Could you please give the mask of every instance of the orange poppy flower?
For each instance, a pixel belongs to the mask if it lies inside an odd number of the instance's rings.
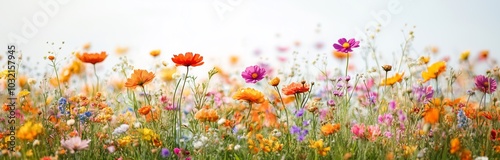
[[[150,82],[154,79],[155,75],[151,72],[145,71],[147,70],[138,69],[136,70],[134,70],[134,72],[131,76],[131,78],[128,78],[126,84],[125,82],[125,87],[134,89],[134,88],[138,86],[142,87],[146,84]]]
[[[104,51],[100,52],[102,53],[82,53],[84,54],[77,53],[76,56],[78,59],[85,63],[90,63],[96,65],[94,64],[99,63],[105,60],[107,56],[106,52]]]
[[[182,54],[174,55],[174,57],[170,59],[175,63],[176,63],[176,66],[185,66],[189,67],[190,66],[194,67],[196,66],[200,66],[204,64],[203,60],[203,56],[201,56],[197,53],[193,55],[193,53],[191,52],[187,52],[184,54]]]
[[[237,92],[237,93],[233,95],[233,99],[238,100],[244,100],[249,102],[250,103],[257,103],[259,104],[264,102],[265,101],[264,96],[262,93],[252,88],[240,88]]]
[[[460,149],[460,142],[458,138],[455,138],[451,140],[450,145],[451,145],[450,149],[450,153],[453,154],[459,151]]]
[[[439,109],[432,107],[433,108],[429,108],[425,111],[424,116],[424,121],[430,124],[434,124],[434,123],[438,122],[439,118],[440,111],[439,110]]]
[[[320,129],[323,134],[323,135],[327,136],[335,133],[340,130],[340,126],[341,127],[339,123],[333,125],[329,123],[324,125],[320,128]]]
[[[139,109],[138,112],[143,115],[146,115],[150,113],[152,107],[148,105],[146,106],[144,106]]]
[[[286,95],[293,95],[299,93],[303,93],[309,91],[309,89],[310,89],[308,84],[302,83],[292,82],[292,83],[282,89],[283,93]]]
[[[439,75],[445,71],[446,71],[446,62],[442,61],[438,61],[440,62],[437,62],[428,67],[428,69],[427,70],[422,72],[422,77],[424,80],[424,82],[426,82],[431,79],[436,79]]]

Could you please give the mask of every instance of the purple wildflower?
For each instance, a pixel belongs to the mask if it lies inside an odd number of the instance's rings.
[[[419,87],[414,87],[414,89],[413,91],[417,97],[416,97],[418,102],[421,103],[425,103],[429,102],[432,98],[434,93],[432,86],[429,86],[425,87],[421,86]]]
[[[166,148],[162,148],[161,152],[161,156],[164,158],[168,157],[169,155],[170,157],[170,151]]]
[[[295,134],[300,133],[301,129],[298,127],[294,125],[294,126],[291,127],[290,132],[291,134]]]
[[[484,93],[490,94],[496,90],[497,88],[497,84],[494,78],[483,76],[485,75],[479,75],[475,77],[475,83],[476,89]]]
[[[332,107],[336,105],[335,101],[332,99],[328,101],[327,100],[327,105]]]
[[[266,70],[263,68],[257,65],[253,65],[255,66],[250,66],[245,69],[246,70],[242,72],[241,76],[245,79],[246,83],[255,83],[263,79],[266,73]]]
[[[352,52],[352,48],[356,48],[359,47],[359,43],[361,42],[354,40],[356,39],[352,38],[348,40],[345,39],[347,38],[342,38],[338,40],[338,45],[337,43],[332,46],[337,50],[337,51],[347,53]]]
[[[391,111],[395,110],[396,106],[396,102],[393,100],[389,102],[389,108]]]
[[[305,110],[303,109],[305,108],[302,108],[296,112],[296,117],[300,117],[303,116]]]

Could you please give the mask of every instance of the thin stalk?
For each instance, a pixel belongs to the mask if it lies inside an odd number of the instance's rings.
[[[178,101],[178,105],[177,105],[179,109],[178,112],[178,124],[179,130],[178,134],[179,134],[177,138],[178,140],[180,139],[181,129],[181,121],[182,117],[181,112],[181,105],[183,90],[184,90],[188,75],[189,71],[189,66],[186,66],[186,71],[187,69],[186,75],[185,75],[183,84],[180,92],[180,96]],[[180,141],[179,142],[180,144]]]
[[[97,81],[96,90],[95,88],[94,93],[98,91],[99,89],[99,78],[96,71],[96,66],[94,63],[93,67],[94,71],[94,75],[96,76]]]

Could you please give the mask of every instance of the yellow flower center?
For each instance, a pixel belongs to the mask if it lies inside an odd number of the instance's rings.
[[[253,73],[251,76],[253,77],[251,78],[255,78],[254,79],[258,77],[258,74],[257,73]]]
[[[349,48],[350,46],[351,45],[347,42],[343,43],[342,47],[343,45],[343,48]]]

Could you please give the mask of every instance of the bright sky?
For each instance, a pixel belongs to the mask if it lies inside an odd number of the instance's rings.
[[[162,49],[161,59],[170,62],[171,55],[189,51],[196,52],[206,56],[207,64],[227,63],[227,55],[239,55],[245,59],[243,66],[253,65],[259,59],[253,58],[255,50],[260,50],[263,56],[277,54],[276,46],[290,47],[290,52],[297,51],[301,54],[331,54],[332,44],[342,37],[353,37],[366,26],[375,23],[383,23],[377,41],[377,47],[386,58],[392,58],[393,53],[400,55],[400,46],[403,41],[404,24],[416,25],[415,33],[416,37],[414,44],[415,52],[422,52],[425,47],[433,45],[439,47],[441,53],[452,55],[452,60],[457,61],[456,55],[465,50],[472,50],[472,56],[476,56],[480,50],[487,49],[492,57],[499,59],[500,45],[496,38],[500,37],[500,22],[498,18],[500,1],[494,0],[485,0],[480,2],[467,0],[359,0],[353,1],[325,0],[304,1],[300,0],[186,0],[160,1],[120,0],[87,0],[83,1],[71,0],[30,0],[18,1],[11,0],[0,2],[0,44],[4,45],[4,50],[13,37],[23,40],[19,46],[24,55],[39,61],[51,48],[46,42],[66,42],[61,53],[67,55],[89,41],[92,45],[91,51],[107,51],[112,54],[117,46],[129,47],[128,57],[133,58],[138,68],[147,68],[152,59],[148,54],[151,49]],[[314,47],[319,41],[325,46],[319,50]],[[293,47],[295,41],[301,41],[301,47]],[[35,31],[27,29],[31,24]]]

